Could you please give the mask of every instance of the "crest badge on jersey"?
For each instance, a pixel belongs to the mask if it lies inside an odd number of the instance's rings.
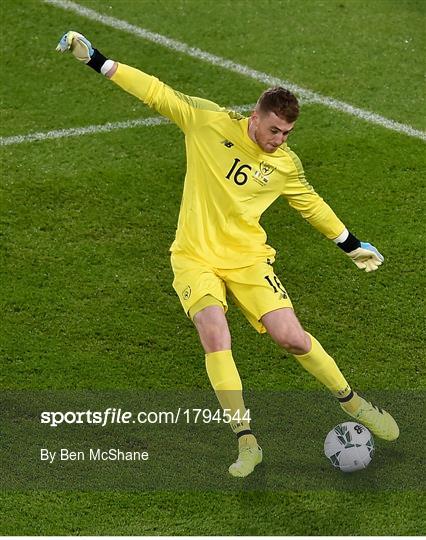
[[[259,184],[263,186],[267,184],[269,180],[269,176],[277,169],[273,166],[264,161],[262,161],[259,166],[258,170],[254,172],[253,177],[255,181]]]

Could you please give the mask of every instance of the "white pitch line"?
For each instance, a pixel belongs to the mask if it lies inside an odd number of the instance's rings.
[[[120,19],[102,14],[69,0],[41,0],[46,3],[75,13],[113,28],[124,31],[186,55],[223,68],[235,73],[248,77],[271,86],[284,86],[299,96],[302,101],[319,104],[350,115],[393,131],[426,141],[426,132],[416,129],[411,126],[397,122],[372,112],[320,94],[287,81],[253,69],[249,67],[223,58],[162,35],[137,26]]]
[[[149,127],[171,123],[168,119],[163,117],[148,117],[148,118],[114,122],[109,122],[105,124],[92,125],[81,127],[52,130],[45,132],[35,132],[27,134],[3,137],[0,137],[0,146],[5,146],[46,140],[80,136],[84,135],[102,133],[137,127]],[[241,112],[254,109],[255,104],[248,104],[246,105],[229,107],[230,110]]]
[[[93,125],[75,128],[52,130],[45,132],[35,132],[24,135],[20,135],[4,137],[0,137],[0,146],[19,144],[29,142],[42,141],[50,139],[55,139],[80,136],[90,134],[109,132],[117,130],[143,126],[152,126],[169,123],[166,118],[156,117],[150,117],[150,118],[130,120],[112,123],[108,123],[100,125]]]

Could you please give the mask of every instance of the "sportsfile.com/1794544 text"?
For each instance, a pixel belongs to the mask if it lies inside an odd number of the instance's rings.
[[[120,408],[107,408],[102,411],[94,411],[90,410],[82,411],[45,411],[41,412],[40,419],[41,424],[46,424],[52,427],[56,427],[62,424],[91,424],[103,427],[114,424],[176,424],[181,423],[192,424],[202,423],[206,424],[213,423],[223,423],[240,422],[245,421],[250,422],[250,409],[246,409],[242,415],[239,410],[232,415],[230,409],[223,409],[211,410],[207,408],[185,408],[179,407],[174,411],[139,411],[135,415],[130,411],[124,411]]]

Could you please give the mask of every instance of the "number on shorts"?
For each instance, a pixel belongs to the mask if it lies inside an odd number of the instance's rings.
[[[283,295],[283,298],[287,298],[287,293],[285,289],[281,283],[276,275],[274,273],[273,277],[274,281],[273,282],[269,275],[263,277],[265,278],[265,279],[272,288],[274,292],[274,293],[278,293],[280,290]]]

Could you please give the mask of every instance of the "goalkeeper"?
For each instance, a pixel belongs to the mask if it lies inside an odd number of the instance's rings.
[[[382,255],[369,243],[360,242],[346,227],[307,181],[300,161],[287,145],[286,141],[296,122],[299,112],[298,101],[292,93],[281,87],[272,88],[262,93],[250,118],[222,108],[210,101],[181,94],[155,78],[139,70],[106,58],[81,34],[69,30],[61,39],[57,48],[60,52],[71,51],[74,56],[178,125],[185,135],[187,158],[187,169],[176,235],[171,248],[171,262],[174,274],[173,286],[186,313],[194,323],[204,350],[207,374],[223,409],[228,409],[233,419],[231,427],[238,439],[238,459],[228,468],[231,475],[245,478],[262,460],[262,452],[248,422],[243,399],[241,380],[231,351],[231,338],[226,316],[228,292],[258,333],[267,333],[335,396],[345,412],[384,440],[395,440],[399,434],[398,426],[390,414],[374,406],[353,391],[333,359],[315,338],[303,329],[295,314],[291,301],[282,283],[274,271],[275,250],[266,243],[266,234],[258,222],[264,211],[281,195],[312,225],[345,252],[360,270],[376,271],[383,261]]]

